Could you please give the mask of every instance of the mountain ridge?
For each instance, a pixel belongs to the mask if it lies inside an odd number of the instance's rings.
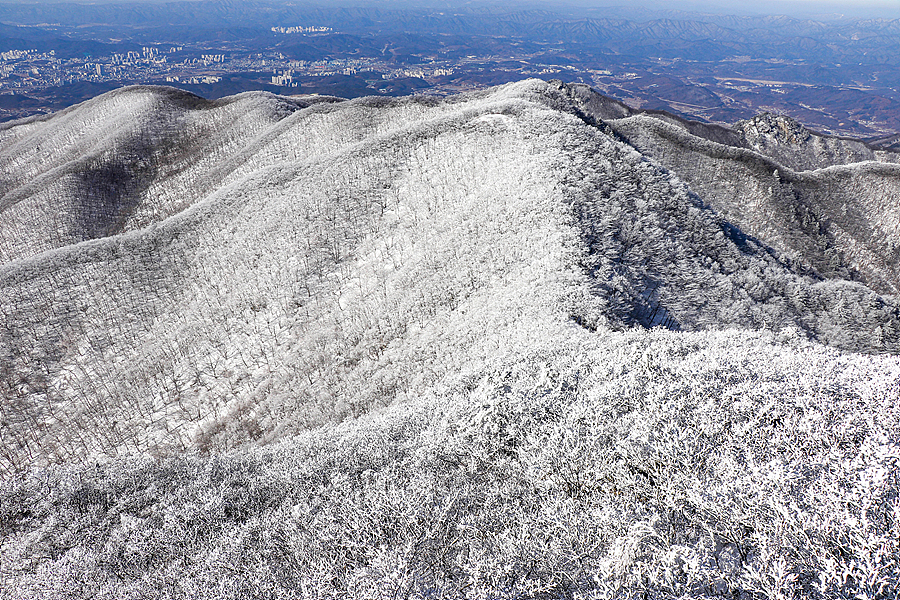
[[[840,276],[869,257],[888,263],[897,240],[889,179],[881,196],[858,196],[872,170],[892,175],[899,166],[875,161],[797,172],[756,151],[695,136],[744,143],[736,131],[634,113],[584,87],[532,80],[439,100],[426,98],[294,99],[255,93],[201,109],[166,110],[164,88],[130,88],[38,123],[10,124],[17,156],[49,151],[50,170],[85,166],[78,148],[115,163],[119,129],[93,137],[89,115],[118,113],[135,127],[136,156],[157,160],[129,230],[68,243],[51,225],[31,229],[46,239],[28,240],[14,211],[31,201],[25,192],[0,208],[0,248],[21,244],[18,259],[0,263],[0,597],[888,597],[899,589],[897,521],[900,300]],[[46,210],[61,206],[90,212],[104,226],[121,224],[114,202],[86,194],[91,184],[31,203]],[[852,220],[835,207],[843,196],[848,212],[880,209],[884,223]],[[858,277],[890,284],[891,270],[870,265]],[[816,262],[831,248],[846,254],[823,266]],[[53,167],[53,148],[63,148],[62,166]]]
[[[30,258],[6,263],[0,270],[3,294],[5,394],[20,398],[20,410],[39,420],[65,408],[91,396],[98,443],[109,431],[108,420],[147,396],[164,416],[128,417],[141,444],[155,445],[139,430],[153,422],[163,446],[232,444],[236,434],[236,414],[274,411],[253,436],[268,438],[288,426],[275,408],[290,394],[307,397],[305,423],[344,418],[408,393],[409,386],[428,386],[450,371],[432,366],[424,356],[445,356],[434,348],[437,323],[447,320],[459,329],[443,343],[465,355],[474,345],[463,316],[468,305],[503,332],[528,316],[555,331],[576,324],[591,331],[644,326],[690,331],[736,326],[776,330],[792,325],[815,339],[847,349],[894,353],[900,346],[900,311],[895,297],[879,294],[856,282],[825,278],[815,260],[816,238],[799,238],[780,251],[755,231],[746,232],[722,218],[710,193],[699,197],[657,163],[608,132],[626,130],[616,119],[591,127],[571,104],[570,89],[534,80],[443,101],[367,99],[310,104],[264,95],[248,95],[190,113],[218,119],[216,108],[253,103],[264,124],[237,138],[219,136],[213,160],[194,160],[192,151],[207,155],[209,146],[186,145],[186,168],[150,182],[143,210],[150,226],[45,252],[39,244]],[[876,261],[863,223],[855,236],[825,240],[858,260]],[[26,447],[34,443],[46,451],[65,419],[31,442],[13,427],[6,431]],[[23,238],[8,215],[25,200],[3,210],[5,247]],[[425,379],[392,371],[406,360],[433,374]],[[362,387],[355,405],[337,400],[351,381]],[[524,254],[512,233],[534,241],[538,254]],[[504,297],[518,317],[491,317]],[[111,97],[165,93],[158,88],[134,88]],[[281,369],[287,364],[303,365],[308,381]],[[517,285],[529,290],[529,301],[508,296]],[[197,416],[217,412],[225,397],[230,408],[217,418]],[[97,218],[119,223],[118,213],[102,214],[103,200]],[[170,432],[171,422],[190,426],[190,432]],[[142,137],[164,141],[153,129]],[[84,200],[74,188],[72,207]]]
[[[784,117],[759,117],[754,121],[738,123],[738,131],[691,122],[650,111],[637,111],[587,95],[585,86],[569,86],[570,93],[588,114],[595,114],[623,139],[685,180],[706,202],[747,233],[768,241],[781,251],[797,251],[825,275],[865,281],[887,294],[898,293],[898,250],[892,241],[898,216],[889,199],[898,195],[896,153],[880,153],[858,141],[815,134],[792,123],[801,143],[784,144],[774,137],[758,134],[755,143],[739,130],[773,118],[789,125]],[[866,182],[853,184],[853,204],[859,211],[847,218],[846,190],[827,191],[836,178]],[[739,203],[749,196],[764,204],[756,208]],[[770,210],[780,211],[782,216],[773,222]],[[835,159],[846,164],[822,166]],[[716,177],[724,170],[730,175]]]

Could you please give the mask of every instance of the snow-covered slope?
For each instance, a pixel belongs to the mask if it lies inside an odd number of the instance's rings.
[[[520,333],[521,346],[501,349],[485,341],[492,362],[460,371],[426,393],[335,427],[320,428],[264,446],[205,457],[190,454],[159,462],[143,455],[39,471],[0,487],[0,598],[355,598],[639,598],[896,597],[900,584],[897,506],[900,411],[900,361],[894,356],[847,355],[800,339],[793,333],[628,331],[600,335],[577,329],[537,341]]]
[[[818,168],[869,161],[900,163],[900,152],[884,149],[891,145],[883,140],[877,140],[872,144],[863,141],[821,134],[808,129],[795,120],[785,115],[766,113],[735,123],[732,127],[688,120],[662,111],[634,109],[619,101],[602,95],[583,84],[569,84],[564,87],[560,81],[553,81],[555,85],[566,91],[580,111],[587,117],[607,121],[614,121],[636,116],[649,116],[680,128],[694,136],[719,144],[752,150],[794,171],[814,170]]]
[[[828,541],[853,533],[827,524],[844,497],[815,503],[834,477],[855,490],[860,471],[889,464],[895,445],[900,312],[897,299],[821,269],[814,246],[784,244],[793,223],[747,230],[702,191],[699,198],[655,150],[661,127],[679,130],[668,138],[715,144],[661,118],[620,115],[607,123],[568,87],[533,80],[442,100],[414,98],[308,102],[254,93],[212,104],[162,88],[126,88],[46,119],[5,126],[3,159],[9,167],[0,221],[7,263],[0,265],[0,375],[3,488],[4,590],[58,594],[72,576],[84,582],[81,595],[130,596],[178,579],[180,596],[214,588],[219,596],[241,597],[270,584],[306,597],[491,596],[518,598],[641,588],[641,569],[682,569],[660,594],[699,594],[775,588],[783,532],[759,504],[767,492],[782,511],[798,498],[812,507],[818,525],[790,521],[795,529]],[[413,525],[387,524],[361,543],[348,520],[362,519],[367,503],[410,495],[434,513]],[[823,193],[865,186],[865,176],[891,182],[894,166],[868,164],[815,171]],[[144,140],[125,168],[124,184],[95,202],[99,184],[66,187],[116,160],[135,140]],[[228,507],[209,499],[221,493],[217,463],[261,473]],[[539,539],[551,540],[559,510],[579,524],[562,537],[580,559],[556,549],[539,559]],[[92,512],[78,535],[114,540],[101,549],[86,537],[63,550],[56,536],[78,529],[76,504]],[[33,510],[20,509],[40,494],[32,479],[15,480],[14,471],[44,472],[55,492]],[[899,244],[889,190],[876,217],[884,243]],[[170,459],[157,468],[119,455],[177,456],[185,451],[231,457]],[[259,540],[287,515],[312,538],[285,530],[283,542]],[[250,578],[228,543],[246,538],[258,575]],[[289,567],[268,548],[320,547]],[[55,463],[84,464],[89,458],[107,464],[95,473],[73,465],[80,488]],[[761,464],[802,477],[768,486]],[[747,176],[743,200],[724,207],[776,200],[751,194],[758,182]],[[16,163],[49,144],[56,149],[45,163]],[[642,559],[642,543],[661,535],[658,558]],[[32,215],[52,212],[56,201],[70,229]],[[352,448],[368,448],[377,459],[346,463]],[[237,579],[217,576],[222,560],[242,567]],[[277,569],[293,569],[297,579],[268,581]],[[197,519],[210,521],[208,531],[177,529]],[[730,508],[744,481],[755,491]],[[790,440],[803,438],[803,451],[786,457]],[[701,500],[702,489],[719,489],[725,499]],[[745,508],[761,536],[741,528]],[[38,554],[46,547],[53,567],[43,572]],[[472,531],[493,521],[498,527],[484,538]],[[859,531],[886,536],[892,524]],[[731,148],[768,166],[773,159]],[[803,455],[824,460],[804,471]],[[81,236],[78,222],[101,224]],[[164,522],[176,527],[153,543]],[[63,190],[54,196],[34,181]]]
[[[268,439],[391,403],[474,361],[490,360],[485,338],[501,346],[527,329],[534,336],[560,335],[580,325],[590,329],[638,325],[693,330],[737,326],[777,330],[792,325],[829,344],[867,351],[897,351],[899,323],[896,302],[848,281],[825,281],[726,223],[671,176],[628,147],[565,110],[565,91],[533,80],[446,102],[365,100],[314,105],[273,121],[240,146],[228,138],[232,121],[224,121],[226,151],[200,146],[196,160],[186,153],[184,171],[148,181],[135,213],[148,213],[149,226],[44,252],[6,264],[0,273],[4,327],[4,393],[18,400],[5,408],[5,434],[15,441],[11,463],[24,455],[60,459],[130,447],[165,450],[230,445],[249,439]],[[169,91],[133,87],[81,106],[91,117],[134,96],[136,107],[170,98]],[[181,116],[215,130],[216,108],[201,106]],[[228,108],[246,101],[260,112],[288,101],[252,95],[223,105]],[[14,234],[19,222],[12,216],[4,227],[9,239],[41,238],[37,231]],[[170,206],[183,188],[185,209],[174,214],[149,206]],[[69,439],[74,421],[89,433],[77,447]],[[146,139],[157,139],[158,118],[145,118]],[[78,110],[59,115],[66,133]]]
[[[897,240],[900,229],[900,165],[896,154],[873,151],[860,142],[815,135],[788,118],[763,115],[738,124],[734,130],[717,126],[686,122],[665,115],[616,111],[585,86],[568,86],[563,88],[589,119],[608,119],[602,124],[646,156],[678,176],[711,208],[746,234],[763,241],[781,253],[799,258],[825,277],[859,281],[882,293],[896,295],[900,290],[900,247]]]
[[[219,186],[230,158],[271,126],[298,109],[325,98],[302,101],[260,93],[248,93],[214,102],[171,88],[136,86],[112,92],[52,116],[0,124],[0,218],[5,226],[0,231],[0,264],[87,239],[101,238],[150,225],[184,209]]]

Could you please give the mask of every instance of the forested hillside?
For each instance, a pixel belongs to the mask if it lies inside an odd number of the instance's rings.
[[[858,146],[824,142],[846,164],[805,171],[741,129],[716,129],[659,115],[636,114],[583,88],[532,80],[447,99],[289,99],[258,93],[211,102],[166,88],[127,87],[45,119],[14,122],[0,127],[0,380],[2,597],[190,597],[632,597],[784,597],[794,595],[889,597],[898,590],[898,501],[900,337],[897,164],[851,161]]]
[[[0,124],[0,205],[4,226],[0,234],[0,262],[6,262],[88,239],[107,237],[149,225],[181,211],[216,189],[229,165],[228,159],[245,149],[256,137],[299,108],[329,100],[325,96],[306,101],[263,94],[245,94],[214,103],[176,89],[133,87],[113,92],[47,118],[34,118],[10,124]]]
[[[862,142],[814,134],[789,118],[766,114],[737,124],[735,129],[684,121],[665,114],[633,111],[580,85],[565,88],[584,114],[601,121],[643,154],[683,179],[709,206],[744,232],[764,241],[783,254],[799,257],[825,277],[859,281],[880,292],[895,295],[900,291],[900,247],[897,242],[900,223],[900,154],[872,149]]]

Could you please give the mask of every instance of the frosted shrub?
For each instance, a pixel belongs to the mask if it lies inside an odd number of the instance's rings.
[[[897,538],[897,360],[853,357],[796,341],[792,348],[746,333],[692,334],[578,334],[578,352],[562,346],[512,354],[494,368],[449,378],[439,396],[419,399],[339,426],[318,430],[272,447],[208,459],[186,458],[161,463],[145,460],[117,461],[93,467],[39,471],[4,487],[2,508],[5,597],[33,596],[37,590],[70,590],[68,581],[79,581],[79,594],[95,597],[138,597],[149,589],[179,597],[205,590],[222,599],[269,593],[274,597],[439,598],[629,597],[890,598],[898,593]]]

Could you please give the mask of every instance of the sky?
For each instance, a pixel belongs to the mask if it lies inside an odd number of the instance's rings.
[[[575,6],[583,8],[617,6],[640,6],[646,8],[666,10],[690,10],[722,14],[788,14],[798,16],[820,16],[842,14],[848,16],[856,16],[890,18],[900,18],[900,0],[679,0],[526,0],[517,4],[561,6]],[[337,2],[325,0],[311,0],[311,4],[319,4],[417,6],[493,4],[512,8],[514,4],[497,0],[339,0]],[[90,4],[183,1],[192,0],[0,0],[0,3],[33,4],[44,4],[70,2]],[[289,0],[293,3],[301,3],[305,0]]]
[[[879,16],[894,18],[900,18],[900,0],[754,0],[627,0],[548,0],[547,4],[571,4],[585,7],[596,6],[637,6],[660,9],[694,10],[717,13],[754,14],[787,14],[798,15],[837,14]]]

